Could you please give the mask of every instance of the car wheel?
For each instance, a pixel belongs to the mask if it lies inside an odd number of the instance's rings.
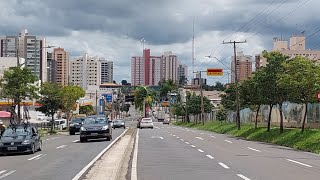
[[[125,129],[127,127],[124,126],[123,128]]]
[[[110,134],[109,136],[107,136],[106,140],[109,141],[110,141],[112,137],[111,136]]]
[[[75,132],[73,131],[69,131],[69,135],[75,135]]]
[[[39,146],[38,151],[42,151],[42,142],[39,142]]]
[[[88,140],[85,138],[80,138],[80,142],[86,142]]]
[[[29,153],[34,154],[36,150],[35,149],[35,144],[32,144],[31,148],[31,152]]]

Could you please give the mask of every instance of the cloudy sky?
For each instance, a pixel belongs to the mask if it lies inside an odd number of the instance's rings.
[[[140,39],[144,38],[146,42],[145,47],[151,49],[152,55],[160,55],[166,51],[171,51],[176,54],[181,62],[189,66],[189,80],[191,76],[192,35],[193,19],[195,30],[195,70],[204,70],[208,68],[220,67],[226,69],[222,64],[213,58],[204,57],[212,54],[230,67],[230,57],[233,52],[232,46],[222,44],[223,41],[238,41],[247,40],[246,44],[240,44],[237,50],[253,56],[265,49],[269,51],[272,47],[272,38],[276,36],[288,39],[292,35],[305,31],[307,36],[315,32],[320,26],[320,18],[319,13],[320,1],[315,0],[191,0],[0,0],[0,35],[16,35],[24,28],[28,29],[29,34],[46,37],[48,44],[65,48],[73,56],[79,56],[84,52],[88,52],[90,56],[100,56],[114,61],[114,79],[118,82],[124,79],[130,80],[130,56],[142,55],[142,46]],[[307,47],[313,49],[319,49],[319,42],[320,34],[316,34],[307,40]],[[226,75],[222,77],[208,77],[208,82],[221,81],[225,83],[229,80]]]

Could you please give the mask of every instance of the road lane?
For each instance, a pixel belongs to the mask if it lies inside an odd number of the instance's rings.
[[[307,154],[303,152],[290,150],[287,148],[282,148],[278,146],[256,142],[251,142],[219,134],[196,130],[192,133],[180,128],[170,128],[168,133],[174,134],[184,139],[192,144],[208,153],[212,154],[215,158],[227,164],[232,169],[242,175],[241,173],[245,173],[246,177],[253,179],[318,179],[320,175],[320,157],[310,153]],[[203,141],[195,138],[200,135],[204,139]],[[233,143],[226,143],[226,140]],[[211,136],[215,136],[217,138],[212,138]],[[291,162],[287,159],[293,160]],[[314,166],[311,169],[310,166]]]
[[[57,135],[53,140],[51,136],[49,141],[44,141],[43,146],[43,151],[37,153],[32,155],[20,155],[4,156],[0,156],[0,172],[6,169],[6,172],[0,174],[0,178],[3,174],[15,171],[2,179],[15,180],[17,179],[22,180],[39,179],[43,180],[50,179],[50,180],[71,179],[85,166],[98,154],[106,147],[110,144],[111,141],[99,140],[95,140],[84,143],[75,140],[79,140],[79,135],[69,136],[71,135]],[[113,139],[119,136],[125,129],[115,129],[113,132]]]
[[[233,172],[220,166],[215,160],[208,157],[203,150],[194,148],[167,132],[166,129],[162,128],[160,129],[143,129],[139,131],[138,157],[137,164],[137,179],[141,180],[180,179],[191,180],[198,179],[205,180],[209,179],[222,180],[226,179],[231,180],[239,180],[239,177]],[[161,136],[163,139],[150,138],[153,136]]]

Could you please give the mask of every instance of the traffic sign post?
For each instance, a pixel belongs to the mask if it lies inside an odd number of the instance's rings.
[[[207,72],[207,76],[222,76],[223,74],[223,70],[221,69],[211,68],[209,69],[208,67]]]

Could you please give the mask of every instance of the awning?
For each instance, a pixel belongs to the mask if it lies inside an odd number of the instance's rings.
[[[0,111],[0,118],[7,118],[11,117],[11,113],[6,111]]]

